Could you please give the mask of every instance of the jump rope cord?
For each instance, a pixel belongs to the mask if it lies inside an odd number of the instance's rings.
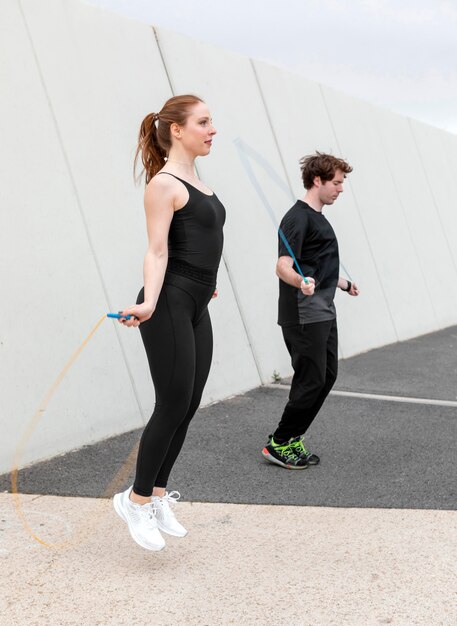
[[[277,219],[273,209],[254,172],[251,162],[251,159],[264,169],[270,179],[290,198],[291,202],[294,202],[295,198],[291,192],[290,188],[278,174],[266,159],[247,144],[240,138],[236,138],[234,142],[239,157],[247,175],[252,185],[256,191],[268,213],[278,233],[294,263],[297,271],[306,283],[309,282],[304,275],[287,239],[282,229],[279,227]],[[342,263],[340,262],[341,267],[347,276],[352,282],[351,276]]]
[[[36,535],[28,523],[23,511],[21,500],[18,490],[18,474],[20,462],[27,444],[29,440],[46,410],[49,403],[65,376],[105,319],[107,315],[103,315],[80,345],[71,356],[47,392],[35,413],[25,429],[16,449],[11,472],[11,483],[13,498],[13,502],[18,516],[22,522],[24,527],[37,542],[47,547],[54,547],[53,544],[49,544]]]

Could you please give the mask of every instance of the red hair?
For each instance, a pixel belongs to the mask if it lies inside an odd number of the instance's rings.
[[[143,170],[138,177],[138,180],[145,173],[146,185],[151,179],[165,164],[167,156],[171,147],[171,138],[170,127],[172,123],[184,125],[190,114],[191,107],[204,100],[194,95],[181,95],[169,98],[158,113],[151,113],[146,116],[141,124],[138,139],[138,144],[134,161],[134,172],[136,171],[137,163],[140,153],[143,166]]]

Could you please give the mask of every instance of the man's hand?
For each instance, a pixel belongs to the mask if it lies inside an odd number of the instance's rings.
[[[308,282],[307,284],[303,279],[300,284],[300,289],[304,296],[310,296],[314,294],[315,286],[315,282],[313,278],[311,277],[306,277]]]
[[[340,277],[337,286],[342,290],[348,293],[349,295],[354,296],[358,296],[359,294],[359,289],[357,285],[353,282],[346,278]]]

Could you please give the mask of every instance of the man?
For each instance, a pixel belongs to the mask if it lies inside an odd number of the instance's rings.
[[[322,213],[323,207],[333,204],[343,190],[344,179],[353,169],[348,163],[331,155],[317,152],[300,160],[303,182],[306,192],[303,200],[298,200],[281,221],[280,228],[287,243],[279,237],[279,256],[276,268],[280,286],[278,323],[281,327],[286,346],[290,354],[294,373],[289,398],[278,426],[261,454],[269,461],[287,469],[304,469],[319,462],[319,457],[306,449],[303,439],[306,432],[321,408],[337,377],[338,356],[336,310],[333,302],[337,286],[352,296],[357,296],[359,292],[356,284],[339,276],[339,257],[337,240],[332,227]],[[302,278],[291,255],[294,255],[306,280]]]

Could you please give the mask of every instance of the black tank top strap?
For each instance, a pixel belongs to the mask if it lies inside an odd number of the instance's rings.
[[[157,175],[164,174],[169,175],[173,177],[182,182],[186,182],[177,176],[169,172],[161,171],[157,173]]]
[[[202,194],[207,197],[210,198],[214,196],[214,192],[213,191],[210,195],[204,192],[199,189],[194,185],[183,179],[169,172],[164,172],[160,171],[162,172],[158,172],[158,174],[165,174],[169,175],[173,177],[184,184],[190,193],[197,191],[197,192]]]

